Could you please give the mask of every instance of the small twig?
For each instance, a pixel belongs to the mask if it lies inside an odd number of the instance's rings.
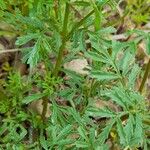
[[[0,54],[13,52],[17,52],[22,50],[26,48],[21,48],[19,49],[0,49]],[[31,47],[25,47],[28,48],[33,48]]]
[[[114,40],[125,40],[127,37],[126,38],[125,34],[116,34],[118,35],[113,35],[112,38]]]
[[[1,50],[0,48],[0,54],[4,53],[15,52],[22,50],[20,49],[9,49],[3,50],[5,49]]]

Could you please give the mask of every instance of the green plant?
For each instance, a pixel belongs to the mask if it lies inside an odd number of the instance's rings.
[[[139,25],[140,24],[149,22],[149,18],[150,12],[149,10],[150,2],[149,0],[145,0],[143,1],[139,0],[135,1],[127,0],[127,6],[128,6],[126,10],[127,11],[129,15],[131,15],[132,20],[137,24],[135,25]]]
[[[29,65],[29,72],[28,76],[22,76],[17,72],[10,71],[8,78],[6,78],[0,89],[0,112],[2,117],[0,131],[0,149],[7,149],[21,150],[29,149],[38,150],[43,149],[47,150],[60,149],[74,149],[72,150],[82,149],[99,150],[120,149],[129,150],[140,149],[148,150],[150,146],[149,135],[150,124],[149,119],[150,119],[149,104],[142,93],[145,83],[148,78],[150,58],[144,74],[144,72],[136,60],[137,45],[142,40],[146,40],[147,52],[148,59],[150,54],[150,34],[143,31],[137,30],[130,31],[128,34],[138,34],[134,40],[124,42],[113,40],[112,35],[116,33],[116,29],[111,26],[104,26],[106,21],[107,12],[103,11],[108,8],[115,8],[117,4],[115,0],[87,0],[83,1],[73,0],[60,0],[16,1],[16,5],[12,4],[11,0],[6,1],[0,0],[1,11],[0,12],[1,22],[7,24],[8,28],[3,30],[13,33],[17,38],[15,43],[17,48],[22,52],[22,58],[23,62]],[[83,58],[89,60],[89,66],[86,75],[82,75],[73,71],[63,68],[64,64],[76,58]],[[42,113],[39,114],[29,109],[29,105],[34,102],[37,102],[42,99]],[[141,75],[142,81],[138,90],[136,82]],[[47,110],[50,110],[50,116],[46,116]],[[102,106],[95,105],[98,101]],[[4,37],[6,32],[0,32]],[[41,63],[42,69],[37,67]]]

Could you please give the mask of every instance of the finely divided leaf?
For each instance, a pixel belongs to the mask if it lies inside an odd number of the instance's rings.
[[[107,108],[100,109],[96,108],[92,107],[94,108],[91,108],[87,109],[86,113],[90,116],[97,117],[102,117],[111,118],[116,116],[116,114]]]
[[[117,74],[108,72],[96,71],[92,71],[91,73],[91,77],[94,78],[96,78],[98,80],[108,80],[106,81],[118,79],[120,78]]]
[[[102,57],[102,53],[101,55],[95,52],[91,51],[87,52],[85,54],[86,57],[90,58],[94,61],[102,62],[105,63],[109,63],[108,59],[103,56]]]
[[[78,129],[77,129],[81,137],[86,141],[88,141],[88,137],[87,137],[85,129],[81,126],[79,126]]]
[[[75,143],[76,147],[83,148],[88,148],[88,144],[86,142],[82,141],[76,141]]]
[[[15,44],[18,45],[23,45],[32,40],[33,39],[37,39],[39,36],[39,34],[35,33],[30,33],[30,34],[22,36],[18,38]]]
[[[27,64],[29,64],[31,68],[31,69],[37,65],[38,63],[42,58],[41,50],[42,50],[41,46],[42,42],[42,38],[40,36],[39,38],[32,49],[31,50],[31,51],[24,56],[23,60],[26,62],[27,60]]]
[[[112,100],[117,104],[125,109],[126,107],[126,105],[120,96],[119,96],[117,91],[120,89],[117,88],[115,88],[110,91],[111,92],[106,93],[106,96],[110,97],[111,99]]]
[[[133,66],[128,78],[129,82],[128,80],[128,86],[131,88],[133,88],[135,84],[135,82],[141,70],[139,66],[137,64],[133,64],[135,65]]]
[[[70,133],[72,129],[72,125],[67,125],[66,127],[61,130],[63,131],[60,131],[59,135],[58,135],[56,140],[58,141],[65,137]]]
[[[37,94],[33,94],[26,97],[22,100],[23,104],[27,104],[40,99],[46,95],[43,93],[35,93]]]
[[[126,136],[123,125],[122,126],[122,122],[119,117],[117,120],[117,128],[120,139],[120,144],[125,145],[126,145]]]
[[[121,73],[125,76],[128,72],[130,69],[131,62],[132,64],[134,59],[133,55],[130,55],[132,54],[128,51],[126,51],[125,53],[124,51],[124,56],[121,60],[121,64],[122,70],[123,72]]]
[[[134,136],[137,142],[137,144],[142,144],[143,142],[143,126],[142,119],[140,114],[136,114],[135,123],[135,129],[134,133],[135,131]]]
[[[131,139],[133,136],[134,129],[134,125],[135,121],[134,123],[134,118],[132,114],[129,114],[129,118],[128,118],[126,126],[125,125],[124,130],[126,135],[126,139],[128,143],[129,144],[131,140]]]
[[[108,137],[112,127],[115,122],[115,119],[114,119],[108,124],[107,125],[103,130],[98,137],[98,140],[100,144],[104,144],[105,141]]]

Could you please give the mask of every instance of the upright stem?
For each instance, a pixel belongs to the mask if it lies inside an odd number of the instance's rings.
[[[70,38],[76,29],[77,29],[81,26],[82,26],[86,19],[90,17],[94,12],[94,10],[93,10],[90,12],[82,19],[73,26],[72,30],[68,33],[67,32],[67,27],[69,16],[69,5],[70,4],[66,3],[65,15],[64,20],[62,34],[62,44],[59,49],[58,56],[57,58],[55,67],[53,71],[53,75],[56,76],[57,76],[61,66],[63,56],[63,52],[65,48],[66,44],[66,43]]]
[[[140,86],[139,91],[141,93],[142,93],[145,83],[148,77],[148,75],[150,71],[150,57],[147,65],[146,64],[146,69],[144,74],[143,79]]]
[[[55,66],[53,73],[54,76],[57,76],[60,68],[61,66],[63,56],[63,52],[65,48],[67,40],[66,37],[68,33],[67,32],[67,28],[69,16],[69,5],[70,4],[66,3],[65,13],[63,25],[62,34],[62,44],[59,49],[58,55]]]
[[[57,20],[58,18],[58,0],[55,0],[54,2],[54,6],[55,16]]]
[[[57,76],[60,69],[62,63],[63,53],[64,50],[66,45],[66,41],[64,41],[59,50],[58,56],[56,62],[55,67],[53,73],[54,76]]]
[[[69,39],[75,30],[79,28],[81,26],[82,26],[86,19],[88,19],[94,12],[94,10],[92,10],[92,11],[88,13],[85,17],[75,24],[72,29],[69,33],[67,37],[67,39]]]

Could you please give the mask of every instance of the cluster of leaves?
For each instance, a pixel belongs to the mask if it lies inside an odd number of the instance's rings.
[[[150,1],[148,0],[142,0],[144,1],[139,0],[135,0],[131,1],[132,0],[127,0],[127,6],[126,10],[128,13],[128,15],[130,15],[132,20],[137,24],[135,25],[145,24],[143,23],[148,23],[150,21],[149,17],[150,15],[150,11],[149,9],[150,5]]]
[[[123,42],[112,40],[111,36],[117,32],[114,27],[103,27],[105,20],[104,16],[106,16],[104,9],[108,7],[115,8],[116,4],[116,0],[87,0],[83,1],[73,0],[61,0],[55,1],[51,0],[27,1],[16,1],[15,6],[11,0],[1,0],[0,5],[1,9],[0,13],[1,21],[10,25],[9,32],[13,32],[17,35],[16,46],[22,50],[23,56],[22,61],[30,65],[30,73],[28,77],[21,76],[19,73],[11,73],[6,81],[2,86],[0,94],[0,111],[2,118],[0,121],[1,126],[0,131],[0,149],[12,149],[17,150],[32,149],[34,150],[43,149],[47,150],[52,149],[88,149],[93,150],[126,149],[134,149],[141,148],[148,150],[150,142],[149,137],[150,123],[149,125],[150,114],[148,110],[149,106],[145,98],[140,94],[136,88],[136,81],[142,73],[142,70],[137,63],[135,58],[138,42],[144,39],[147,47],[146,52],[149,57],[150,53],[150,34],[137,30],[127,33],[130,34],[137,33],[137,39],[133,41]],[[89,60],[90,64],[89,74],[83,76],[74,72],[62,68],[64,63],[78,57],[83,57]],[[43,99],[43,111],[41,115],[35,113],[28,109],[28,105],[39,100]],[[109,105],[99,108],[95,106],[95,101],[101,100],[107,103],[111,102],[112,104],[117,106],[117,110],[112,109]],[[33,74],[36,70],[38,63],[43,61],[45,69],[39,71],[39,73]],[[48,108],[51,113],[47,119],[45,115]],[[56,65],[51,58],[52,56],[56,59]]]
[[[103,49],[93,40],[95,42],[91,42],[93,45],[94,51],[87,53],[88,57],[92,58],[95,61],[102,63],[101,68],[102,69],[92,68],[90,76],[96,80],[96,82],[101,82],[101,86],[100,95],[102,97],[104,96],[110,99],[122,109],[118,112],[115,112],[109,108],[100,109],[89,107],[87,111],[90,116],[110,118],[111,122],[105,127],[100,135],[101,139],[106,139],[110,131],[114,126],[116,131],[114,131],[120,139],[120,144],[125,148],[129,148],[134,149],[138,145],[144,145],[144,149],[147,149],[147,134],[149,126],[146,121],[149,117],[148,105],[146,105],[144,99],[136,90],[136,79],[141,71],[139,66],[135,62],[135,42],[127,42],[123,43],[112,41],[108,47],[105,46]],[[112,50],[110,54],[108,50],[111,47]],[[110,84],[111,80],[114,83]],[[147,52],[150,50],[148,48]],[[105,87],[108,86],[110,87]]]

